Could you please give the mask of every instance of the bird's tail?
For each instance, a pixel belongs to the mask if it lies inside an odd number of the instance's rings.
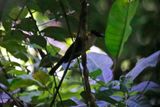
[[[49,75],[54,75],[55,71],[60,67],[60,64],[61,66],[64,60],[63,56],[60,60],[61,61],[57,61],[59,62],[50,70]]]

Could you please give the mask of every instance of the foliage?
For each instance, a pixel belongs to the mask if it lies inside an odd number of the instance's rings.
[[[123,50],[123,46],[124,44],[127,40],[131,32],[131,28],[130,23],[132,19],[135,14],[139,1],[137,0],[133,1],[117,0],[113,5],[109,17],[107,29],[105,35],[106,45],[108,50],[111,54],[111,55],[115,57],[119,57],[122,50]]]
[[[160,34],[158,28],[160,28],[159,24],[160,10],[158,4],[160,4],[158,0],[149,1],[129,0],[115,0],[113,3],[112,0],[90,0],[88,4],[88,33],[90,30],[105,31],[105,43],[99,43],[98,39],[97,45],[102,48],[100,49],[94,46],[91,49],[87,54],[87,66],[89,73],[89,80],[92,93],[96,106],[101,107],[127,107],[125,106],[134,107],[149,107],[159,105],[160,82],[159,78],[149,78],[153,76],[157,77],[159,74],[160,52],[158,35]],[[62,64],[55,76],[51,76],[47,73],[52,67],[54,63],[57,63],[66,50],[72,39],[74,39],[79,27],[79,23],[81,10],[82,1],[70,0],[10,0],[6,1],[2,0],[0,3],[0,70],[0,105],[7,107],[11,107],[16,106],[23,107],[47,107],[51,106],[53,96],[57,89],[57,85],[62,78],[63,71],[65,70],[67,64]],[[68,73],[64,80],[54,103],[54,107],[86,107],[87,98],[84,83],[85,79],[81,75],[81,60],[73,60],[70,65]],[[116,71],[116,74],[124,70],[122,69],[129,70],[119,75],[119,80],[114,79]],[[152,27],[152,25],[155,29],[148,27],[148,25]],[[148,46],[149,43],[149,48],[142,50]],[[156,22],[151,22],[153,18]],[[108,22],[105,27],[104,22]],[[155,12],[154,16],[151,12]],[[147,72],[151,70],[151,74]],[[157,42],[152,43],[153,40]],[[154,34],[155,38],[152,37]],[[132,66],[129,65],[131,62]],[[139,58],[137,62],[137,57]]]

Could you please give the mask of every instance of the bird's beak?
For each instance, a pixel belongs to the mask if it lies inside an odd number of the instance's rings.
[[[91,30],[91,34],[93,34],[98,37],[104,37],[104,34],[96,31],[95,30]]]

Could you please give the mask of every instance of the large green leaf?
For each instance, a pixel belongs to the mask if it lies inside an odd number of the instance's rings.
[[[24,37],[24,33],[22,31],[18,30],[11,30],[11,32],[10,33],[6,32],[5,31],[6,34],[3,38],[3,40],[4,42],[10,40],[17,41],[18,43],[22,43],[22,42],[25,38]]]
[[[47,45],[47,51],[50,55],[54,56],[61,50],[59,48],[55,47],[52,45]]]
[[[37,30],[36,21],[34,20],[30,17],[28,18],[26,18],[22,19],[20,23],[18,24],[17,24],[16,28],[19,29],[26,31],[27,31],[31,32],[29,31],[36,32]]]
[[[40,86],[42,87],[42,84],[38,81],[33,78],[32,75],[28,75],[24,74],[25,75],[16,76],[18,77],[10,80],[9,79],[10,83],[9,89],[11,90],[14,90],[20,88],[26,88],[33,85]]]
[[[16,41],[12,40],[8,40],[6,41],[5,41],[1,43],[0,44],[2,47],[6,48],[7,51],[11,53],[14,57],[19,58],[25,61],[29,60],[28,59],[28,57],[26,55],[27,51],[25,46],[23,46],[19,43]]]
[[[124,44],[127,40],[129,36],[130,35],[132,30],[130,24],[132,19],[136,12],[137,7],[139,2],[139,0],[116,0],[113,5],[110,12],[108,22],[107,28],[105,34],[105,41],[107,49],[111,55],[111,56],[115,57],[119,57],[123,49]]]
[[[10,85],[10,90],[14,90],[20,88],[27,88],[29,86],[33,85],[37,85],[36,82],[30,79],[23,79],[17,78],[13,80]]]
[[[45,36],[53,38],[60,41],[64,41],[66,39],[64,38],[68,36],[68,35],[67,31],[65,29],[58,27],[48,27],[43,30],[41,31],[45,33]]]
[[[45,49],[46,47],[47,42],[45,38],[42,36],[34,36],[36,35],[29,37],[30,41],[31,44],[35,44]]]
[[[45,85],[49,80],[49,75],[47,73],[40,71],[36,72],[33,74],[34,79],[35,79],[41,83],[41,84]]]

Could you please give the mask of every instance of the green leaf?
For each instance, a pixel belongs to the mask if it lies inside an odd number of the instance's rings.
[[[124,105],[123,103],[124,102],[120,102],[109,96],[113,93],[115,92],[112,90],[106,90],[104,91],[100,91],[95,94],[95,95],[98,100],[102,100],[107,101],[107,102],[112,104],[115,105],[123,105],[123,106],[121,107],[124,107]],[[118,106],[118,107],[119,107],[120,106]]]
[[[27,14],[28,12],[26,8],[23,8],[24,2],[25,4],[24,0],[9,0],[4,4],[6,4],[4,10],[3,8],[2,21],[3,25],[6,31],[9,32],[11,29],[12,23],[12,19],[16,19],[18,15],[19,17],[18,18],[24,18]]]
[[[32,91],[30,92],[24,92],[21,94],[19,94],[19,97],[22,101],[27,103],[31,103],[32,99],[34,98],[32,97],[39,96],[40,96],[42,92],[40,91]]]
[[[29,18],[25,18],[21,20],[21,22],[15,27],[18,29],[20,29],[26,31],[31,31],[36,32],[37,31],[37,27],[35,19],[34,21],[30,16]]]
[[[33,36],[29,37],[31,44],[35,44],[45,49],[46,47],[46,45],[47,43],[45,38],[41,36]]]
[[[116,91],[111,95],[114,96],[118,96],[122,98],[124,97],[124,92],[120,91]]]
[[[66,106],[64,107],[76,106],[77,104],[73,101],[69,99],[67,100],[63,100],[65,101],[59,102],[57,103],[57,107],[59,107],[63,104],[62,103]]]
[[[13,68],[17,66],[22,66],[18,63],[13,61],[1,60],[3,62],[1,62],[5,68],[6,71],[8,71]]]
[[[28,74],[26,72],[18,70],[12,69],[14,70],[11,70],[7,72],[8,74],[17,75],[21,75]]]
[[[34,79],[38,80],[38,81],[44,85],[49,81],[49,75],[44,72],[40,71],[36,72],[33,74]]]
[[[53,66],[53,61],[57,61],[59,59],[55,57],[50,55],[47,55],[44,57],[43,58],[41,61],[39,66],[42,67],[49,67]]]
[[[54,56],[61,50],[59,48],[55,47],[52,45],[47,45],[47,49],[48,53],[52,55],[53,56]]]
[[[12,40],[19,42],[23,42],[21,41],[24,40],[24,35],[22,31],[18,30],[13,30],[9,33],[7,33],[6,37],[5,35],[3,41]]]
[[[11,54],[17,58],[19,58],[25,61],[29,60],[28,59],[28,57],[26,55],[27,52],[25,46],[23,46],[17,42],[12,40],[8,40],[1,43],[2,48],[3,47],[6,48],[7,51],[11,53]]]
[[[105,41],[107,49],[112,56],[115,57],[119,57],[123,49],[123,47],[125,43],[130,35],[132,30],[130,24],[132,19],[136,12],[136,10],[138,6],[139,0],[116,0],[113,5],[110,12],[108,22],[107,28],[105,34]]]
[[[102,73],[103,72],[99,69],[96,70],[89,73],[89,74],[91,78],[96,79],[98,77],[96,76],[100,76]]]
[[[33,85],[37,85],[37,83],[31,79],[25,79],[17,78],[13,80],[10,84],[10,90],[14,90],[20,88],[27,88],[29,86]]]
[[[66,30],[65,32],[65,29],[58,27],[48,27],[43,30],[41,31],[45,33],[45,36],[51,37],[55,39],[60,41],[64,41],[66,36],[68,35],[67,32]]]
[[[0,84],[4,84],[4,85],[8,86],[8,80],[7,82],[6,74],[4,72],[0,72]],[[0,68],[1,70],[1,66]]]

